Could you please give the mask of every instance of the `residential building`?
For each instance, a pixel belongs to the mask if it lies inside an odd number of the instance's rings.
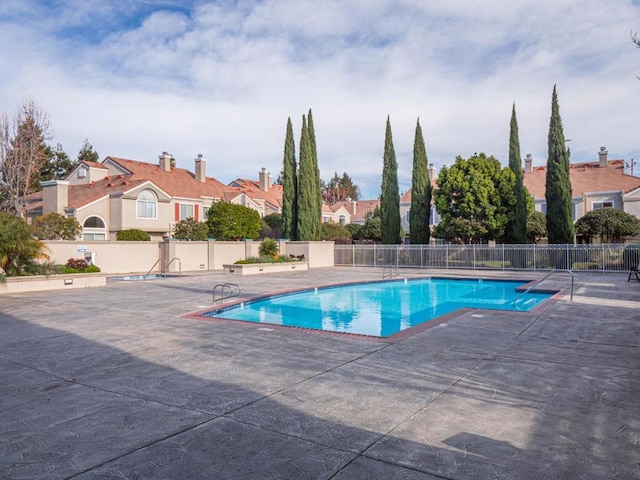
[[[598,161],[575,163],[570,163],[570,181],[572,186],[573,212],[574,221],[578,219],[590,211],[602,208],[615,208],[640,218],[640,178],[626,173],[625,161],[621,159],[609,160],[606,147],[601,147],[598,153]],[[525,158],[524,175],[524,184],[533,196],[535,204],[535,210],[546,213],[545,187],[546,183],[546,166],[540,166],[534,167],[531,155],[527,154]]]
[[[28,218],[53,212],[76,218],[82,227],[82,238],[86,240],[114,240],[118,231],[133,228],[144,230],[154,239],[170,236],[176,223],[189,217],[199,221],[206,221],[206,214],[213,202],[223,200],[253,208],[262,216],[281,211],[281,187],[271,185],[268,173],[263,168],[258,182],[240,179],[228,186],[213,178],[206,176],[206,160],[199,154],[194,161],[194,173],[184,169],[175,167],[173,157],[164,151],[156,164],[109,156],[102,163],[82,162],[63,180],[44,181],[42,191],[31,195]]]

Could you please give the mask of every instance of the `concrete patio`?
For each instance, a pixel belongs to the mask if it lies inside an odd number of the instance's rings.
[[[396,343],[273,328],[263,325],[207,321],[180,317],[210,305],[212,285],[230,279],[218,273],[144,282],[112,282],[101,288],[0,296],[0,478],[245,479],[639,479],[640,470],[640,282],[627,282],[627,274],[576,274],[575,301],[569,303],[568,278],[559,276],[543,285],[564,290],[565,297],[537,314],[471,310]],[[335,268],[234,279],[246,297],[299,287],[381,278],[380,269]],[[403,275],[477,276],[535,279],[543,274],[534,272],[427,271],[402,271]]]

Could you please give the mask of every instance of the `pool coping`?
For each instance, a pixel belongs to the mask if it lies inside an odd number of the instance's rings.
[[[349,338],[387,343],[395,343],[419,333],[471,312],[493,312],[534,315],[538,315],[554,304],[560,301],[563,295],[560,290],[552,289],[532,289],[531,292],[552,294],[550,298],[528,311],[504,310],[485,308],[478,308],[464,307],[385,337],[366,334],[313,329],[313,328],[254,322],[245,320],[223,318],[203,314],[216,309],[211,306],[179,316],[182,318],[220,323],[239,324],[263,330],[274,330],[297,331],[315,335]],[[276,296],[284,296],[319,289],[339,288],[344,286],[372,284],[393,281],[406,281],[406,277],[386,280],[371,280],[354,282],[334,283],[295,289],[279,291],[253,297],[237,297],[230,303],[219,305],[217,309],[229,309],[246,302],[255,302]],[[528,282],[515,289],[523,292],[534,286],[537,280],[514,279],[492,279],[480,277],[475,279],[504,282]],[[436,279],[455,280],[469,280],[467,278],[439,276],[414,277],[410,280]]]

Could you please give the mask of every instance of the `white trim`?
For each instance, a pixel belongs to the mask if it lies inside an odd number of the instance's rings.
[[[148,188],[140,191],[137,196],[135,200],[136,204],[135,208],[136,212],[136,220],[158,220],[158,196],[154,190]],[[139,209],[138,211],[139,200],[138,198],[141,193],[146,191],[150,191],[153,195],[155,199],[155,217],[143,217],[139,216]]]

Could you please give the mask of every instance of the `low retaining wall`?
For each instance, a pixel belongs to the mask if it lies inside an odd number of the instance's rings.
[[[276,273],[294,271],[304,271],[308,270],[308,262],[286,262],[284,263],[266,263],[244,264],[227,264],[223,265],[224,271],[225,274],[246,275],[252,275],[266,273]]]
[[[106,285],[106,275],[97,273],[90,274],[70,274],[46,276],[36,276],[14,277],[7,278],[0,283],[0,294],[22,293],[26,292],[56,290],[63,289],[73,289],[104,286]]]

